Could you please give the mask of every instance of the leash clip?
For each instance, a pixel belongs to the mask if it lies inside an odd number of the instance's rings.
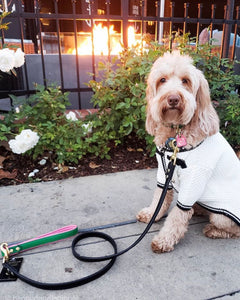
[[[179,149],[177,145],[176,139],[174,139],[169,142],[169,146],[173,149],[173,153],[171,157],[170,158],[171,161],[173,161],[173,165],[176,165],[177,158],[177,154],[179,151]]]
[[[9,260],[10,252],[8,246],[8,244],[6,243],[2,243],[0,247],[0,249],[3,254],[3,263],[4,263]]]

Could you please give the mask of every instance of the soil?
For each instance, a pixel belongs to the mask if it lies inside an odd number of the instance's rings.
[[[148,169],[157,167],[157,162],[155,157],[150,157],[148,151],[147,153],[145,142],[140,140],[133,136],[129,136],[125,140],[123,144],[118,146],[112,146],[109,154],[112,158],[110,160],[101,158],[94,156],[88,156],[80,160],[78,164],[69,164],[62,166],[60,166],[53,162],[51,153],[47,153],[35,160],[25,155],[17,155],[9,151],[1,145],[0,150],[0,186],[14,185],[32,182],[48,181],[85,176],[109,173],[139,169]]]

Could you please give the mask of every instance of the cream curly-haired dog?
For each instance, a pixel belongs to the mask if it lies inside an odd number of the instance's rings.
[[[171,137],[176,138],[176,129],[179,125],[181,131],[178,135],[179,141],[187,144],[179,149],[178,158],[184,160],[187,166],[186,168],[176,167],[171,185],[156,221],[160,219],[169,208],[175,194],[177,202],[167,217],[163,227],[152,241],[152,248],[154,252],[170,252],[182,237],[183,238],[195,209],[199,208],[210,211],[210,223],[206,225],[203,231],[207,237],[216,238],[233,238],[240,237],[240,198],[239,194],[240,176],[240,162],[231,147],[219,132],[219,120],[210,99],[209,86],[202,72],[194,66],[190,57],[175,51],[171,53],[166,53],[154,63],[148,78],[147,97],[147,111],[146,128],[149,133],[155,137],[155,143],[157,147],[157,155],[158,163],[157,186],[151,205],[141,210],[137,216],[138,220],[147,223],[152,216],[161,194],[162,187],[165,181],[165,171],[171,151],[166,142]]]

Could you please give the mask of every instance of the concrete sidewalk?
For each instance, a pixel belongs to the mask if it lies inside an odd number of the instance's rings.
[[[47,291],[34,288],[20,281],[0,283],[0,299],[13,300],[56,300],[100,299],[107,300],[149,300],[168,299],[172,300],[219,299],[240,299],[240,283],[239,252],[240,240],[211,240],[202,235],[202,230],[207,221],[206,219],[194,217],[186,235],[173,252],[164,254],[154,254],[150,248],[151,239],[162,225],[163,221],[154,224],[151,230],[138,246],[117,259],[116,263],[109,272],[97,280],[81,287],[59,291]],[[156,183],[156,170],[133,171],[50,182],[28,184],[5,187],[0,188],[1,228],[0,242],[10,242],[28,239],[70,224],[77,224],[80,231],[87,228],[97,227],[116,238],[119,250],[126,248],[134,241],[144,229],[146,225],[136,222],[135,215],[142,208],[150,203]],[[45,282],[68,281],[79,278],[97,270],[103,263],[85,263],[77,261],[72,255],[70,249],[72,238],[42,247],[23,253],[24,261],[21,268],[21,273],[33,279]],[[81,245],[81,251],[98,255],[106,254],[103,249],[104,243],[94,242],[90,245]]]

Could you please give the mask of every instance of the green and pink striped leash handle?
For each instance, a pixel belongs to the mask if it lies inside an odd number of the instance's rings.
[[[70,225],[66,226],[39,236],[25,241],[21,241],[21,242],[8,245],[9,255],[15,255],[19,253],[20,252],[24,251],[41,246],[45,245],[46,244],[55,242],[76,235],[78,232],[78,227],[75,225]],[[1,251],[2,257],[5,254]]]

